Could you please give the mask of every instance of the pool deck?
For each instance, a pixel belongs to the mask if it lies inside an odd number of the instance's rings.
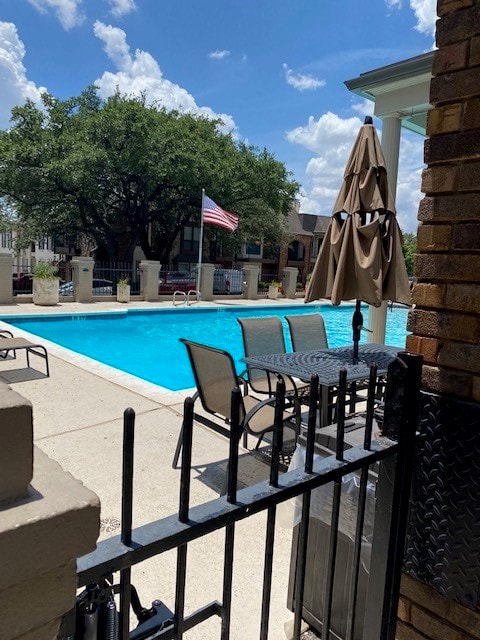
[[[131,406],[136,412],[134,527],[177,512],[180,471],[170,467],[181,424],[184,398],[192,391],[173,392],[79,355],[13,327],[13,333],[39,342],[48,348],[51,378],[44,377],[42,361],[38,371],[26,368],[24,354],[19,353],[16,360],[3,361],[0,368],[0,379],[32,402],[34,414],[34,439],[36,445],[99,495],[101,502],[101,539],[119,532],[121,482],[121,454],[123,410]],[[247,640],[259,637],[265,530],[265,514],[259,514],[237,524],[233,589],[232,640]],[[189,545],[186,608],[187,614],[215,599],[222,600],[223,532],[217,532]],[[194,431],[191,505],[216,499],[228,450],[228,441],[198,424]],[[286,640],[284,625],[293,619],[293,615],[286,607],[286,599],[291,548],[291,528],[277,525],[269,640]],[[145,607],[158,597],[173,609],[174,602],[176,553],[169,552],[133,568],[132,577]],[[0,315],[79,313],[83,314],[108,310],[172,308],[172,303],[131,302],[127,305],[115,302],[61,303],[54,307],[41,307],[28,303],[16,302],[10,305],[0,305]],[[267,477],[268,467],[241,450],[240,479],[249,484]],[[202,302],[194,307],[217,307],[221,305],[263,306],[273,308],[287,304],[303,304],[303,299],[255,300],[222,299],[217,302]],[[185,635],[186,640],[201,640],[220,637],[220,619],[214,618]],[[12,327],[0,321],[0,329]]]

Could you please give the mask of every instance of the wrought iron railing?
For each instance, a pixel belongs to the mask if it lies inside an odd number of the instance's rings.
[[[202,505],[190,507],[192,432],[194,418],[193,399],[187,398],[184,408],[182,458],[178,514],[132,529],[133,488],[134,410],[126,409],[124,416],[122,514],[120,535],[98,543],[96,550],[77,561],[78,586],[86,588],[77,598],[76,616],[65,617],[61,639],[85,640],[98,636],[88,634],[100,621],[99,613],[103,606],[103,623],[108,625],[107,637],[123,640],[181,639],[188,630],[214,616],[221,619],[219,638],[230,639],[234,537],[236,523],[264,510],[267,514],[264,566],[258,577],[264,583],[260,627],[260,640],[268,639],[276,513],[278,504],[296,496],[302,504],[295,563],[294,624],[293,638],[298,640],[303,616],[307,550],[312,490],[333,483],[333,500],[324,576],[322,638],[329,638],[337,548],[342,479],[353,471],[359,474],[360,484],[353,554],[350,603],[343,613],[347,618],[346,640],[354,639],[355,618],[360,615],[356,606],[368,472],[373,464],[379,467],[367,600],[362,628],[363,640],[394,640],[401,568],[408,511],[410,485],[416,436],[421,357],[401,353],[389,367],[385,402],[381,412],[383,424],[381,436],[373,432],[376,397],[376,372],[372,369],[368,390],[363,445],[345,449],[346,372],[341,370],[339,379],[336,448],[332,455],[313,462],[320,393],[317,376],[312,376],[306,434],[305,464],[301,468],[280,474],[280,457],[283,445],[284,382],[279,382],[276,393],[275,415],[269,480],[238,490],[237,480],[241,395],[239,389],[233,389],[226,495]],[[222,601],[209,602],[195,612],[186,614],[185,587],[188,543],[219,529],[225,529],[223,589]],[[172,549],[177,549],[175,602],[169,608],[160,601],[154,601],[151,608],[143,608],[131,580],[131,566]],[[130,608],[137,614],[138,626],[130,631]],[[115,593],[119,595],[119,614],[116,609]]]

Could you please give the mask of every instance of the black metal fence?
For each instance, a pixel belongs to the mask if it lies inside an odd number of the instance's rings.
[[[214,616],[220,617],[219,636],[222,640],[230,639],[234,540],[236,523],[260,512],[267,512],[264,565],[257,578],[264,581],[259,640],[268,639],[276,513],[277,505],[296,496],[301,503],[301,517],[295,554],[294,599],[294,639],[298,640],[303,616],[307,549],[312,491],[326,485],[334,485],[328,541],[324,552],[322,638],[330,638],[334,584],[346,576],[335,574],[342,480],[347,473],[358,472],[360,485],[351,566],[349,605],[343,613],[347,621],[345,640],[356,639],[356,619],[362,615],[361,638],[365,640],[394,640],[401,571],[417,423],[421,357],[403,353],[389,366],[385,404],[375,415],[383,422],[381,436],[373,431],[377,387],[375,365],[371,369],[362,446],[345,447],[346,417],[346,371],[340,371],[338,395],[338,416],[335,451],[324,459],[313,461],[320,393],[316,375],[311,380],[308,417],[305,429],[305,465],[295,470],[280,474],[280,459],[283,446],[282,418],[285,404],[285,389],[283,381],[277,385],[269,481],[237,490],[237,480],[241,394],[238,389],[233,389],[230,428],[230,447],[226,495],[208,503],[189,508],[190,492],[193,413],[193,399],[187,398],[184,408],[182,460],[178,514],[132,529],[134,428],[135,415],[132,409],[125,410],[124,421],[123,474],[121,535],[98,543],[96,550],[78,560],[78,586],[86,588],[77,598],[76,615],[65,618],[61,638],[80,640],[103,638],[126,640],[181,639],[188,630]],[[213,601],[188,614],[185,593],[188,543],[219,529],[225,529],[225,546],[219,553],[224,564],[222,602]],[[131,566],[172,549],[177,549],[175,602],[168,606],[157,600],[148,608],[142,606],[131,580]],[[363,613],[356,607],[368,473],[373,464],[378,468],[375,514],[367,599]],[[138,625],[130,631],[130,609],[137,615]],[[242,601],[244,607],[249,591],[247,584]],[[103,632],[95,635],[100,624]]]
[[[135,263],[127,262],[100,262],[96,261],[93,271],[93,283],[92,292],[93,296],[111,295],[116,293],[117,284],[119,280],[123,280],[127,279],[130,285],[130,291],[132,295],[136,295],[140,293],[140,271],[138,267]]]

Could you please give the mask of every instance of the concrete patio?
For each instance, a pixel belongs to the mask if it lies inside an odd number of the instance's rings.
[[[14,360],[7,359],[0,365],[0,378],[33,403],[35,444],[98,495],[101,501],[101,539],[119,533],[120,519],[122,425],[124,408],[132,407],[136,414],[134,527],[175,513],[178,505],[180,471],[170,468],[180,427],[184,399],[189,392],[171,392],[42,340],[36,340],[48,347],[51,378],[27,368],[22,353]],[[265,532],[265,517],[263,513],[237,524],[236,536],[233,595],[232,638],[245,640],[258,637],[262,596],[263,560]],[[220,531],[188,546],[187,614],[215,599],[222,600],[223,554],[224,533]],[[216,498],[223,479],[224,461],[228,454],[228,441],[198,424],[194,431],[191,505],[199,504]],[[284,626],[294,615],[285,607],[290,559],[291,529],[277,524],[269,639],[285,640]],[[161,599],[172,609],[174,604],[176,553],[170,552],[133,568],[132,579],[138,590],[144,606],[150,606],[152,600]],[[19,303],[0,307],[1,316],[37,313],[87,312],[126,307],[120,303],[99,303],[90,304],[66,303],[51,308]],[[248,485],[268,476],[268,467],[242,450],[239,479]],[[219,637],[220,620],[215,618],[186,634],[185,638],[200,639]],[[131,303],[131,307],[168,307],[171,303]],[[14,328],[14,335],[29,337],[28,333]],[[282,302],[261,301],[273,307]],[[0,322],[0,328],[9,328],[7,324]]]

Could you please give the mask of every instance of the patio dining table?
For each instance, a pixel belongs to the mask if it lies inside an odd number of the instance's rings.
[[[353,346],[346,346],[330,348],[246,357],[242,360],[250,367],[261,369],[277,374],[285,374],[309,382],[313,374],[318,374],[321,394],[320,427],[325,426],[331,422],[328,399],[330,390],[338,385],[339,373],[342,368],[346,370],[347,383],[355,382],[368,379],[370,374],[370,367],[374,362],[377,367],[377,374],[379,378],[386,374],[388,366],[394,359],[401,348],[382,344],[370,344],[359,345],[358,358],[353,360]]]

